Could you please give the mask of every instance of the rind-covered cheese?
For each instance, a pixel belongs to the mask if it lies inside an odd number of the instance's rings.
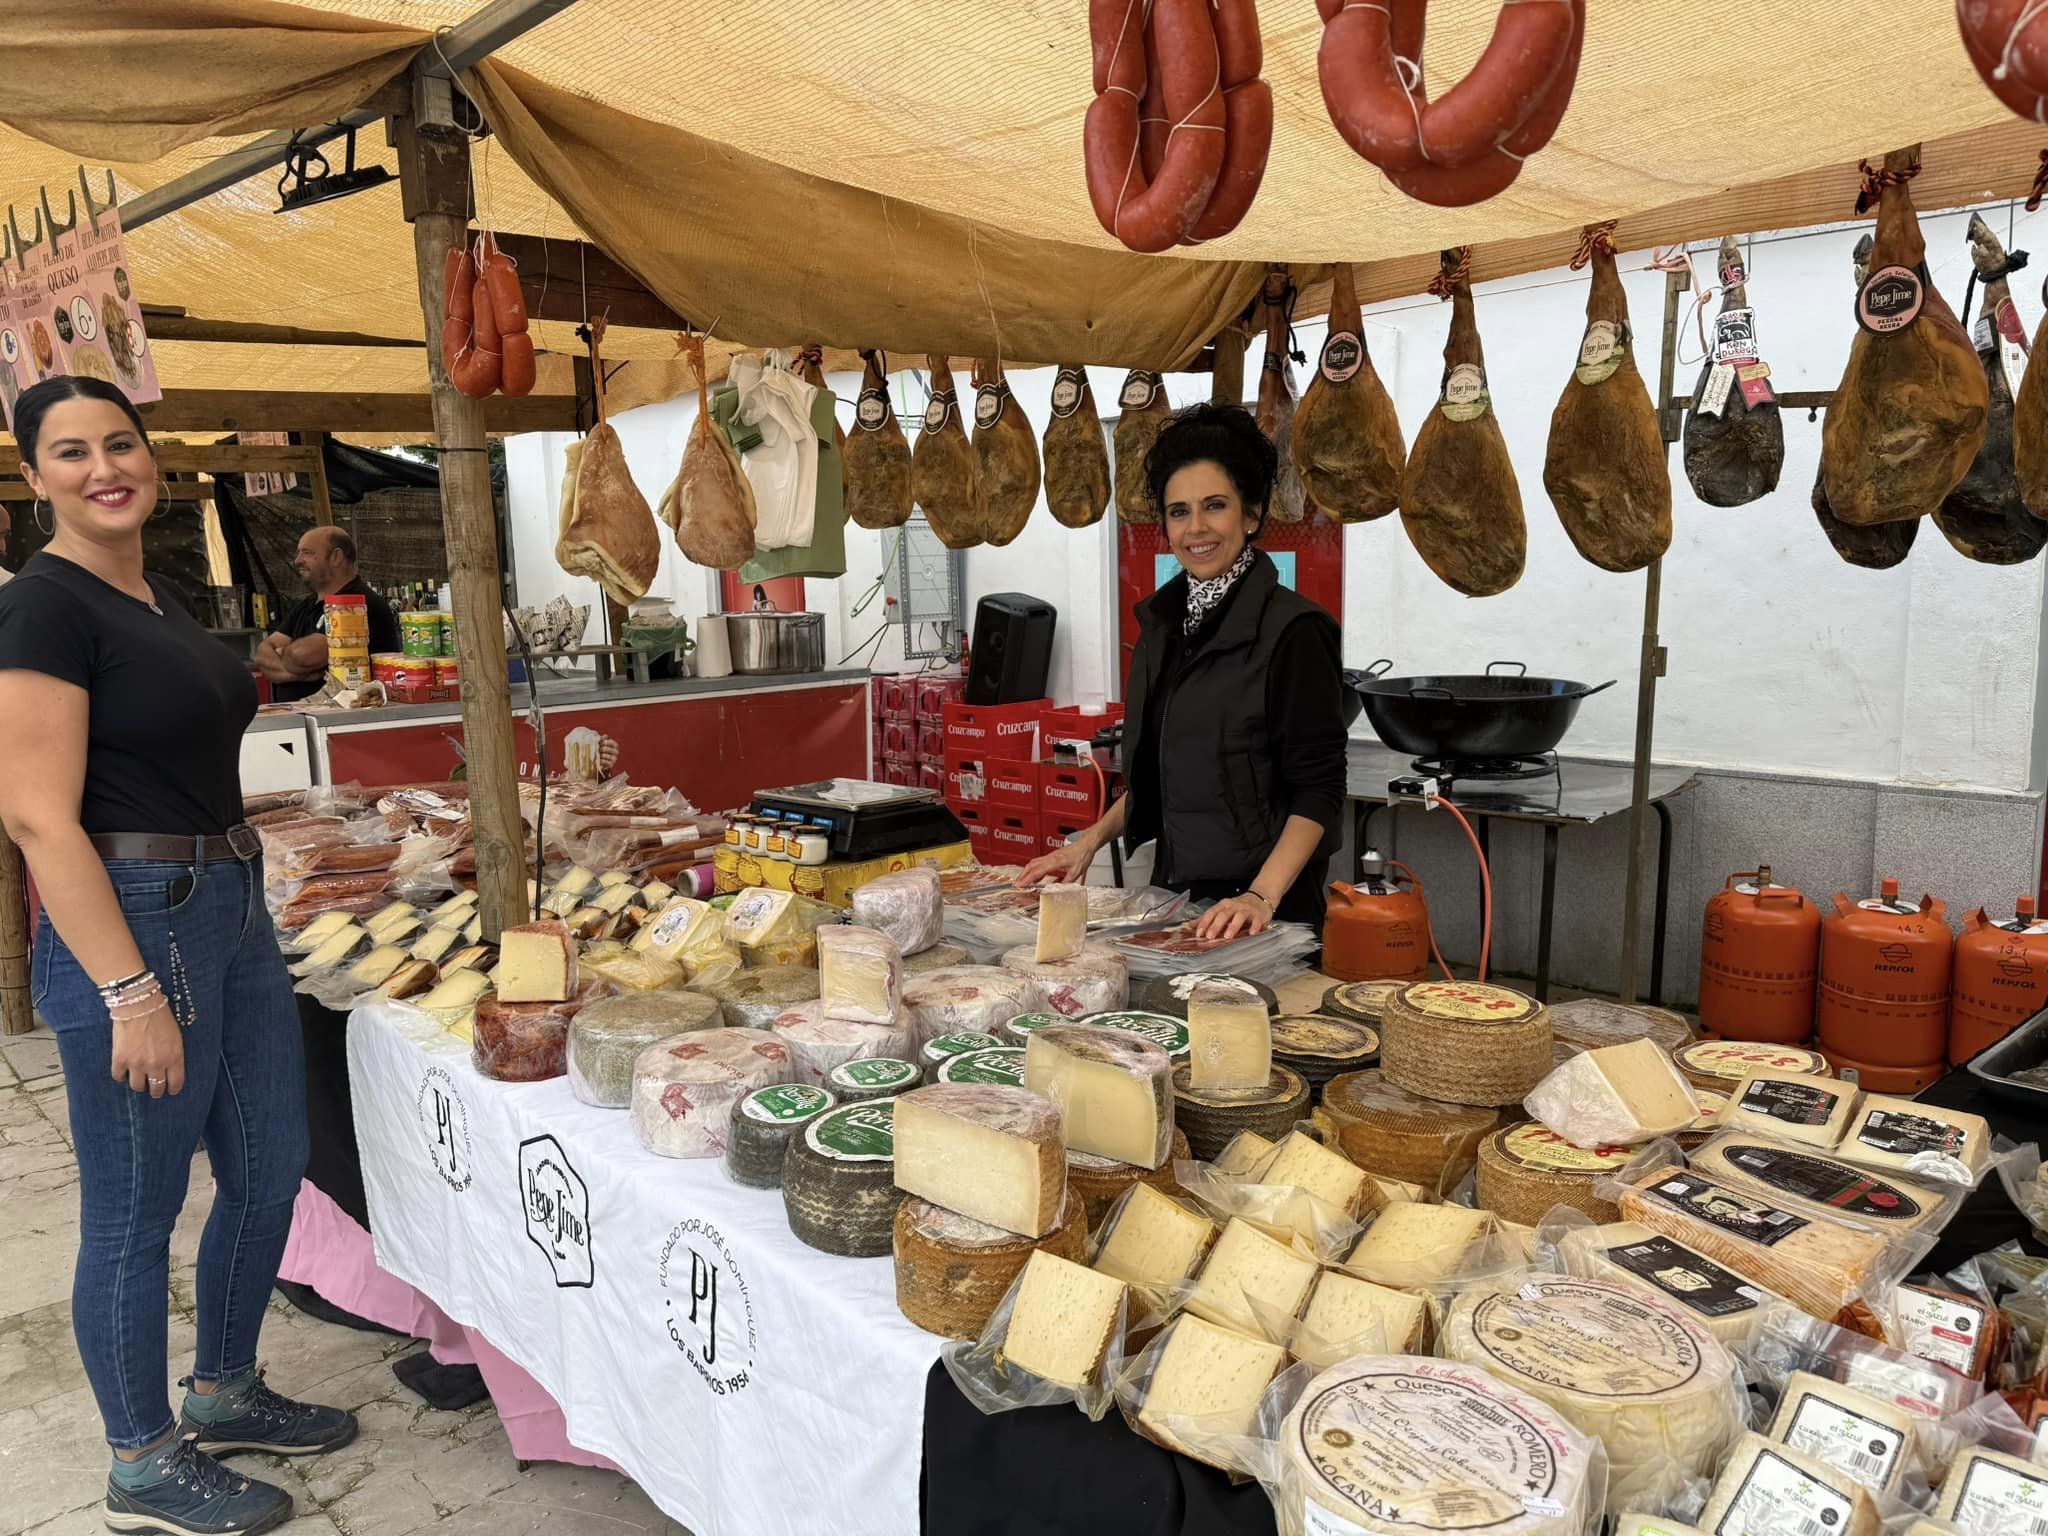
[[[1124,1316],[1127,1288],[1123,1282],[1046,1251],[1033,1251],[1026,1260],[1004,1338],[1003,1351],[1010,1364],[1057,1385],[1076,1389],[1096,1382],[1115,1342]]]
[[[566,1062],[571,1089],[581,1102],[605,1108],[627,1108],[632,1098],[635,1064],[645,1048],[680,1034],[723,1027],[716,1001],[691,993],[630,993],[598,1000],[581,1009],[569,1023]]]
[[[1360,1218],[1378,1209],[1386,1201],[1371,1176],[1341,1155],[1298,1131],[1289,1133],[1251,1175],[1254,1182],[1265,1185],[1298,1187],[1347,1217]]]
[[[1322,1015],[1280,1014],[1271,1018],[1270,1031],[1273,1059],[1301,1074],[1317,1090],[1338,1074],[1370,1068],[1378,1059],[1380,1045],[1378,1031],[1372,1026]]]
[[[1554,1039],[1577,1049],[1590,1050],[1648,1038],[1670,1054],[1693,1042],[1693,1031],[1683,1015],[1658,1007],[1619,1003],[1604,999],[1586,998],[1552,1004],[1549,1008]]]
[[[1317,1118],[1330,1124],[1344,1153],[1367,1170],[1416,1183],[1433,1193],[1453,1188],[1475,1161],[1479,1142],[1500,1124],[1498,1110],[1426,1099],[1386,1081],[1376,1069],[1339,1075],[1325,1085]]]
[[[1067,961],[1079,955],[1086,943],[1090,893],[1083,884],[1048,884],[1041,889],[1038,902],[1036,939],[1033,948],[1034,959],[1040,963]]]
[[[1758,1042],[1716,1039],[1699,1041],[1682,1047],[1673,1055],[1678,1068],[1697,1087],[1730,1094],[1744,1079],[1757,1072],[1779,1072],[1826,1077],[1832,1070],[1824,1056],[1804,1047]]]
[[[1710,1536],[1774,1536],[1778,1532],[1826,1532],[1828,1536],[1874,1536],[1880,1526],[1879,1515],[1864,1485],[1814,1458],[1751,1431],[1742,1435],[1715,1482],[1699,1525]]]
[[[826,1016],[823,998],[794,1005],[777,1016],[770,1029],[789,1045],[795,1081],[823,1087],[832,1069],[855,1060],[876,1057],[903,1059],[911,1054],[911,1027],[907,1011],[900,1014],[894,1024],[879,1024]]]
[[[986,1083],[1023,1088],[1025,1080],[1026,1052],[1023,1048],[998,1046],[977,1051],[959,1053],[941,1062],[935,1080],[942,1083]]]
[[[1454,1204],[1426,1205],[1402,1202],[1389,1205],[1379,1212],[1346,1259],[1346,1267],[1378,1282],[1397,1287],[1430,1285],[1452,1274],[1493,1226],[1489,1213]]]
[[[1308,1083],[1292,1070],[1276,1064],[1270,1068],[1264,1090],[1222,1089],[1195,1089],[1190,1082],[1191,1064],[1183,1062],[1174,1068],[1175,1122],[1186,1134],[1196,1158],[1212,1159],[1235,1137],[1248,1129],[1274,1140],[1284,1135],[1309,1111]]]
[[[952,968],[968,964],[971,958],[965,947],[953,942],[941,940],[924,949],[914,952],[905,952],[905,971],[907,976],[935,970]]]
[[[1162,1291],[1180,1285],[1195,1271],[1214,1239],[1217,1227],[1209,1218],[1179,1203],[1150,1185],[1137,1184],[1100,1230],[1093,1267],[1135,1285]]]
[[[943,1082],[900,1095],[895,1102],[895,1177],[900,1188],[945,1208],[1024,1236],[1041,1237],[1058,1223],[1065,1201],[1066,1162],[1058,1108],[1039,1095],[1003,1085]]]
[[[1894,1345],[1903,1351],[1942,1366],[1970,1380],[1984,1381],[1996,1360],[2008,1326],[2003,1313],[1974,1298],[1925,1285],[1901,1284],[1894,1289],[1891,1309],[1899,1334]]]
[[[1879,1230],[1909,1232],[1946,1222],[1955,1186],[1931,1189],[1843,1162],[1834,1156],[1758,1136],[1725,1131],[1688,1155],[1692,1169],[1718,1181],[1753,1190],[1796,1212],[1818,1214]]]
[[[1910,1413],[1843,1384],[1800,1370],[1789,1375],[1768,1432],[1769,1438],[1823,1462],[1857,1482],[1887,1492],[1895,1492],[1912,1465],[1916,1424]]]
[[[903,956],[911,956],[938,943],[942,937],[944,916],[940,871],[922,865],[881,875],[854,890],[851,897],[852,919],[861,926],[886,933],[898,946]]]
[[[812,1119],[800,1134],[789,1139],[783,1174],[783,1195],[787,1220],[793,1234],[808,1246],[845,1257],[876,1257],[892,1251],[894,1218],[902,1198],[893,1179],[893,1115],[897,1100],[889,1099],[839,1106]]]
[[[1190,997],[1188,1015],[1190,1045],[1188,1082],[1192,1089],[1204,1092],[1258,1090],[1265,1084],[1272,1066],[1270,1015],[1263,1003],[1212,983],[1198,987]]]
[[[727,1176],[744,1187],[769,1189],[781,1187],[789,1142],[813,1120],[835,1106],[834,1095],[823,1089],[795,1083],[785,1083],[754,1090],[734,1103],[724,1165]]]
[[[1106,945],[1086,945],[1065,960],[1037,960],[1033,945],[1010,949],[1001,956],[1001,968],[1023,977],[1035,987],[1045,1010],[1079,1021],[1093,1014],[1122,1009],[1128,1000],[1129,974],[1125,962]]]
[[[1712,1336],[1680,1313],[1634,1291],[1601,1281],[1571,1277],[1536,1277],[1513,1292],[1466,1291],[1452,1306],[1443,1325],[1443,1354],[1486,1369],[1519,1390],[1548,1403],[1583,1432],[1606,1443],[1610,1464],[1608,1508],[1617,1512],[1642,1498],[1675,1466],[1691,1478],[1710,1474],[1743,1426],[1743,1403],[1734,1360]]]
[[[1070,1197],[1060,1222],[1044,1238],[1027,1237],[973,1219],[919,1198],[909,1196],[897,1207],[892,1234],[898,1308],[909,1321],[931,1333],[962,1339],[978,1337],[1034,1251],[1077,1262],[1085,1258],[1087,1231],[1081,1202]]]
[[[1560,1064],[1530,1092],[1524,1104],[1536,1120],[1568,1142],[1583,1146],[1633,1145],[1689,1127],[1700,1112],[1695,1093],[1661,1047],[1646,1039],[1583,1051]]]
[[[1390,1536],[1441,1536],[1447,1532],[1483,1532],[1490,1536],[1576,1536],[1595,1514],[1594,1445],[1546,1404],[1478,1368],[1447,1360],[1393,1355],[1348,1359],[1312,1379],[1285,1420],[1280,1435],[1277,1506],[1285,1536],[1366,1530]],[[1320,1518],[1325,1510],[1345,1524]]]
[[[1535,999],[1494,983],[1426,980],[1408,985],[1387,999],[1382,1016],[1380,1070],[1388,1081],[1417,1094],[1449,1102],[1492,1107],[1520,1103],[1551,1069],[1555,1058],[1547,1010]]]
[[[936,1037],[924,1043],[918,1050],[917,1057],[925,1082],[938,1081],[938,1070],[948,1060],[955,1056],[982,1050],[999,1048],[1005,1043],[996,1036],[971,1032],[959,1032]]]
[[[1973,1183],[1981,1176],[1989,1157],[1991,1134],[1986,1121],[1978,1115],[1901,1098],[1873,1095],[1866,1097],[1833,1155],[1860,1166],[1892,1170],[1931,1181],[1942,1179]]]
[[[1986,1447],[1975,1447],[1958,1456],[1943,1482],[1934,1518],[1949,1523],[1964,1536],[2004,1536],[2040,1530],[2044,1509],[2048,1509],[2048,1468]]]
[[[1070,1148],[1068,1152],[1068,1189],[1083,1200],[1092,1229],[1132,1186],[1142,1182],[1168,1194],[1180,1190],[1173,1164],[1191,1159],[1192,1153],[1184,1134],[1176,1127],[1172,1135],[1166,1160],[1153,1170]]]
[[[379,987],[408,959],[406,950],[394,944],[381,944],[350,967],[348,977],[352,983],[366,988]]]
[[[579,984],[577,945],[565,925],[557,921],[510,926],[502,931],[496,989],[501,1003],[562,1002],[575,994]]]
[[[1832,1078],[1796,1073],[1771,1071],[1751,1073],[1735,1088],[1721,1117],[1724,1127],[1806,1144],[1824,1149],[1834,1147],[1846,1130],[1861,1091],[1853,1084]]]
[[[1565,1234],[1560,1248],[1568,1271],[1635,1289],[1681,1311],[1728,1348],[1752,1341],[1768,1308],[1781,1300],[1763,1287],[1671,1238],[1635,1222],[1617,1222]]]
[[[778,966],[733,972],[723,975],[703,974],[691,981],[689,989],[719,1001],[727,1027],[769,1029],[780,1015],[800,1003],[816,1000],[820,996],[819,973],[811,967]]]
[[[1376,1026],[1382,1022],[1386,1000],[1409,984],[1399,979],[1336,984],[1325,992],[1318,1011],[1336,1017]]]
[[[1754,1193],[1674,1165],[1650,1172],[1621,1194],[1618,1204],[1622,1216],[1671,1237],[1790,1300],[1817,1317],[1828,1318],[1861,1295],[1873,1281],[1886,1256],[1890,1239],[1884,1234],[1790,1211]]]
[[[631,1108],[632,1124],[644,1148],[659,1155],[680,1158],[719,1156],[727,1149],[733,1103],[755,1089],[792,1080],[789,1046],[770,1032],[738,1029],[701,1030],[647,1047],[635,1061]]]
[[[1252,1308],[1253,1300],[1287,1318],[1296,1314],[1318,1272],[1318,1263],[1244,1220],[1235,1217],[1225,1225],[1203,1265],[1187,1303],[1188,1310],[1212,1322],[1251,1336],[1270,1336],[1271,1331]]]
[[[1186,1059],[1191,1048],[1184,1018],[1164,1013],[1131,1009],[1116,1010],[1084,1017],[1079,1022],[1098,1027],[1118,1029],[1137,1034],[1158,1044],[1178,1062]],[[1013,1031],[1020,1027],[1014,1019],[1010,1026]]]
[[[992,966],[964,965],[913,973],[906,977],[902,1000],[911,1013],[918,1045],[939,1035],[963,1031],[1000,1035],[1002,1026],[1019,1013],[1045,1010],[1044,994],[1034,982],[1015,972]]]
[[[914,1063],[900,1058],[857,1058],[833,1068],[827,1075],[825,1086],[842,1104],[859,1103],[894,1096],[917,1086],[922,1079]]]
[[[831,925],[817,929],[821,1005],[825,1018],[893,1026],[902,1012],[900,1000],[902,985],[901,953],[893,939],[876,930],[844,925]]]
[[[1331,1364],[1355,1354],[1415,1354],[1426,1345],[1429,1331],[1429,1308],[1421,1295],[1388,1287],[1334,1270],[1320,1273],[1301,1318],[1301,1333],[1327,1355],[1316,1363]]]
[[[1024,1087],[1049,1099],[1061,1109],[1064,1139],[1070,1152],[1077,1150],[1148,1169],[1158,1168],[1168,1157],[1173,1133],[1172,1061],[1161,1047],[1130,1033],[1081,1025],[1064,1025],[1032,1032],[1026,1047]]]
[[[1173,1322],[1161,1345],[1133,1424],[1157,1442],[1201,1461],[1202,1453],[1182,1443],[1167,1425],[1174,1418],[1196,1418],[1210,1433],[1243,1434],[1252,1429],[1263,1392],[1288,1361],[1281,1345],[1210,1323],[1197,1316],[1184,1315]]]
[[[1510,1221],[1534,1226],[1556,1205],[1568,1205],[1601,1222],[1613,1220],[1616,1207],[1596,1191],[1614,1179],[1637,1153],[1633,1146],[1604,1144],[1575,1145],[1538,1121],[1525,1121],[1491,1134],[1480,1145],[1476,1176],[1476,1203]]]

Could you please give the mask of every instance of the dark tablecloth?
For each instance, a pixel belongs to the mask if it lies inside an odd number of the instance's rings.
[[[1122,1536],[1267,1536],[1275,1530],[1272,1508],[1257,1484],[1233,1486],[1226,1475],[1155,1446],[1132,1432],[1115,1411],[1093,1424],[1071,1407],[1028,1409],[987,1417],[965,1400],[940,1364],[933,1367],[927,1382],[921,1501],[924,1531],[931,1536],[1031,1536],[1100,1530]],[[346,1055],[346,1018],[301,996],[312,1150],[307,1177],[367,1229],[369,1223],[357,1149]],[[1967,1200],[1922,1268],[1938,1274],[1983,1251],[2017,1238],[2033,1252],[2045,1251],[1993,1177]],[[1992,1093],[1981,1081],[1958,1069],[1920,1096],[1929,1102],[1980,1114],[2013,1140],[2039,1140],[2042,1129],[2027,1112]]]

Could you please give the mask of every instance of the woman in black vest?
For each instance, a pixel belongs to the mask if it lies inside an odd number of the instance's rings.
[[[1127,790],[1101,819],[1066,847],[1032,862],[1019,883],[1082,879],[1098,851],[1120,835],[1129,850],[1156,838],[1153,883],[1215,903],[1197,931],[1226,938],[1260,932],[1276,919],[1322,926],[1328,860],[1338,847],[1344,798],[1346,738],[1339,625],[1326,610],[1281,585],[1274,562],[1254,546],[1265,520],[1278,466],[1275,447],[1240,406],[1200,405],[1180,411],[1160,434],[1144,466],[1169,546],[1184,570],[1136,608],[1140,632],[1128,675],[1124,757]]]

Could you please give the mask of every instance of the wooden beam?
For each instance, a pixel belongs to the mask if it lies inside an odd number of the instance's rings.
[[[609,325],[671,331],[695,328],[646,287],[629,269],[589,242],[555,237],[538,237],[500,232],[493,235],[501,250],[518,265],[522,289],[530,317],[581,325],[592,315],[604,315]]]
[[[463,682],[461,701],[471,820],[476,848],[481,918],[487,940],[527,918],[525,847],[502,620],[503,594],[492,491],[486,447],[486,404],[459,393],[447,376],[438,343],[427,349],[439,466],[447,565],[453,592],[457,644]],[[432,138],[414,131],[410,117],[394,122],[403,204],[412,218],[424,338],[436,343],[444,322],[443,282],[447,255],[466,243],[471,176],[469,140]]]
[[[171,390],[158,402],[140,407],[151,432],[251,430],[391,434],[417,433],[423,442],[434,432],[433,404],[427,393],[389,393],[205,390]],[[537,395],[516,399],[496,395],[482,403],[483,430],[489,435],[576,428],[576,401],[568,395]],[[439,365],[439,343],[426,349],[435,368]]]
[[[145,310],[145,326],[151,340],[190,342],[419,349],[425,345],[422,340],[337,330],[308,329],[291,326],[209,319],[178,314],[150,314]]]
[[[319,449],[310,446],[166,443],[157,446],[156,456],[159,469],[168,473],[203,473],[213,475],[267,471],[312,473],[320,462]],[[0,475],[20,476],[20,457],[17,447],[0,443]]]

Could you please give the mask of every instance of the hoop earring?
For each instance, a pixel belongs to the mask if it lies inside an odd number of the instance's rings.
[[[161,516],[173,497],[166,478],[159,475],[160,494],[159,501],[150,515],[149,521]]]
[[[32,517],[38,529],[46,537],[54,537],[54,530],[51,521],[46,521],[43,515],[45,504],[42,499],[38,497],[32,510]]]

